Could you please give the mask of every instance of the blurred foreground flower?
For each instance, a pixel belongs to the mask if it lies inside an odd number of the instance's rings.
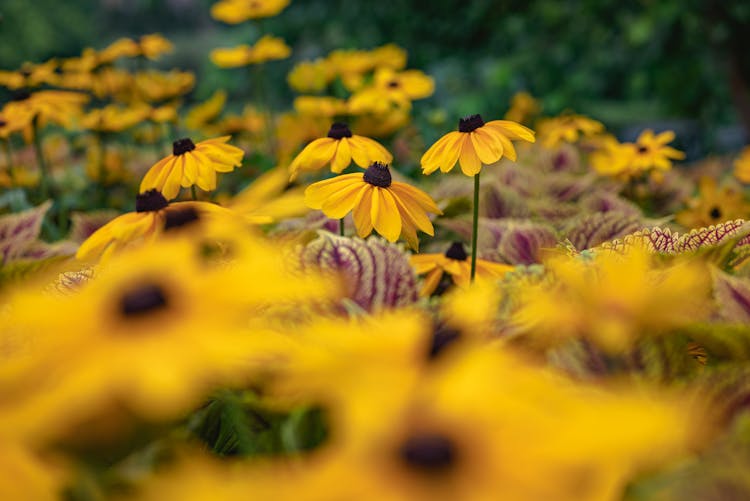
[[[405,183],[393,181],[387,165],[375,162],[363,173],[346,174],[312,184],[305,191],[305,201],[310,208],[322,210],[329,218],[341,219],[352,210],[357,234],[363,238],[369,235],[374,229],[388,241],[395,242],[401,235],[412,249],[418,249],[417,229],[430,235],[435,233],[427,213],[442,214],[440,210],[426,193]]]
[[[740,153],[734,162],[734,169],[733,173],[735,178],[741,182],[746,184],[750,183],[750,146],[746,146]]]
[[[290,2],[290,0],[222,0],[211,6],[211,16],[215,19],[230,24],[237,24],[252,19],[262,18],[275,16],[285,8]]]
[[[660,265],[657,259],[641,247],[632,247],[621,253],[610,251],[597,252],[591,261],[578,257],[557,257],[545,262],[553,279],[553,285],[543,284],[522,289],[520,293],[520,307],[515,316],[515,321],[535,339],[550,344],[578,337],[590,339],[609,352],[618,353],[628,349],[641,337],[658,336],[671,329],[699,319],[709,311],[710,282],[704,265],[691,260],[677,260],[674,264]]]
[[[217,181],[216,172],[230,172],[241,165],[244,151],[234,146],[225,144],[231,137],[225,136],[199,142],[195,145],[189,137],[178,140],[173,143],[173,154],[162,159],[149,169],[142,181],[140,187],[141,193],[154,189],[158,190],[169,200],[174,199],[178,194],[181,187],[190,187],[196,185],[204,191],[211,191],[215,189]]]

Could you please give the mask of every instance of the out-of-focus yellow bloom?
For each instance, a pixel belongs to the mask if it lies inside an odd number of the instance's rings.
[[[720,188],[714,178],[707,176],[702,176],[699,182],[699,192],[697,196],[687,201],[687,208],[677,213],[675,217],[676,222],[689,229],[705,227],[726,221],[740,218],[745,219],[750,218],[750,203],[747,202],[740,189],[728,185]]]
[[[666,131],[655,136],[651,130],[645,130],[638,138],[636,143],[620,143],[612,136],[605,136],[600,143],[600,149],[591,155],[591,165],[599,174],[614,176],[625,179],[639,176],[645,173],[656,175],[671,169],[673,159],[684,159],[684,153],[665,145],[674,139],[674,132]]]
[[[14,165],[8,170],[4,164],[1,170],[0,168],[0,186],[7,188],[19,187],[30,188],[38,186],[40,181],[40,174],[37,168],[21,165]]]
[[[236,24],[244,22],[250,19],[262,18],[275,16],[279,13],[289,4],[290,0],[222,0],[211,6],[211,16],[215,19],[230,24]]]
[[[330,126],[330,120],[319,117],[304,115],[299,115],[295,113],[283,113],[276,119],[275,130],[276,134],[279,159],[279,164],[290,164],[294,155],[299,150],[301,146],[326,134]]]
[[[291,48],[280,38],[267,35],[256,42],[253,46],[243,45],[232,48],[219,48],[212,50],[210,57],[212,62],[216,65],[222,68],[231,68],[245,66],[251,64],[257,64],[272,60],[284,59],[290,56],[291,52]]]
[[[169,204],[164,196],[154,189],[140,194],[136,198],[136,211],[120,215],[100,228],[81,244],[76,254],[77,259],[86,261],[103,260],[127,247],[155,241],[170,224],[169,221],[172,216],[182,217],[180,213],[190,211],[194,220],[203,218],[226,217],[231,213],[227,210],[215,204],[204,202],[180,202]]]
[[[646,129],[638,137],[635,144],[635,155],[632,161],[634,170],[641,172],[651,170],[668,171],[672,166],[671,160],[683,160],[686,154],[666,145],[675,139],[675,133],[672,131],[665,131],[655,135],[652,130]]]
[[[305,202],[310,208],[322,210],[329,218],[340,219],[352,212],[358,236],[365,239],[374,229],[388,241],[395,242],[399,237],[403,237],[412,249],[418,249],[417,229],[429,235],[434,235],[434,230],[427,213],[443,214],[428,195],[415,187],[393,180],[387,165],[375,162],[363,173],[346,174],[312,184],[305,191]]]
[[[64,72],[79,73],[87,73],[93,71],[99,63],[98,56],[95,49],[88,47],[83,49],[81,56],[69,58],[62,61],[61,68]]]
[[[51,122],[66,128],[72,127],[77,119],[83,113],[83,105],[90,99],[85,94],[67,91],[43,90],[31,93],[25,92],[17,94],[15,98],[4,106],[1,112],[8,122],[26,129],[27,140],[30,140],[32,122],[36,121],[37,126],[42,128]]]
[[[466,117],[459,120],[458,131],[451,132],[438,139],[423,155],[420,161],[424,175],[428,175],[435,171],[439,168],[443,173],[448,172],[459,162],[463,173],[468,176],[473,176],[479,173],[483,165],[493,164],[498,161],[504,156],[513,161],[516,161],[516,152],[511,140],[522,140],[534,143],[535,139],[533,131],[517,123],[504,120],[496,120],[485,123],[479,114]]]
[[[539,114],[541,107],[539,103],[530,93],[523,91],[514,94],[511,100],[511,104],[509,109],[504,116],[505,119],[528,125],[535,116]]]
[[[162,193],[168,200],[174,199],[178,194],[181,186],[187,188],[195,185],[205,191],[211,191],[216,189],[217,177],[216,172],[230,172],[241,165],[244,154],[243,150],[234,146],[226,144],[230,137],[225,136],[194,143],[188,137],[173,142],[173,154],[162,159],[152,166],[145,175],[140,186],[140,193],[155,189]]]
[[[374,61],[370,52],[359,50],[350,50],[338,49],[330,53],[326,58],[335,75],[339,76],[346,89],[352,92],[359,90],[365,84],[365,75],[374,68]]]
[[[260,176],[228,202],[228,207],[247,221],[253,224],[265,224],[274,222],[281,219],[300,216],[309,211],[304,199],[303,187],[298,187],[286,190],[289,185],[288,172],[284,167],[279,166]]]
[[[420,292],[421,296],[430,296],[438,286],[444,274],[448,272],[454,283],[460,287],[467,287],[471,281],[470,270],[471,266],[469,258],[461,242],[454,242],[445,253],[411,255],[411,263],[418,275],[427,274]],[[476,264],[476,272],[478,277],[502,277],[505,273],[515,268],[510,265],[477,259]]]
[[[741,152],[734,162],[734,169],[733,173],[735,178],[744,184],[750,183],[750,146],[746,146]]]
[[[308,92],[317,93],[323,91],[333,79],[334,75],[334,70],[326,59],[318,59],[314,61],[304,61],[296,64],[287,76],[287,81],[292,88],[298,92]]]
[[[176,104],[166,104],[161,106],[150,108],[150,112],[148,116],[148,119],[156,123],[175,122],[178,116]]]
[[[184,122],[186,127],[192,130],[198,130],[214,120],[220,115],[224,108],[228,94],[223,90],[217,90],[205,101],[190,108],[185,117]]]
[[[81,118],[81,126],[92,131],[105,132],[119,132],[130,128],[141,123],[146,120],[152,109],[147,105],[142,103],[131,106],[125,107],[113,104],[108,105],[103,108],[93,109]]]
[[[135,75],[134,84],[135,86],[134,90],[136,97],[142,100],[153,103],[168,100],[188,93],[195,86],[195,75],[191,72],[185,72],[176,70],[172,70],[168,72],[153,71],[142,72]]]
[[[224,135],[247,134],[251,135],[256,135],[266,130],[267,115],[260,111],[252,105],[245,106],[241,115],[229,114],[216,123],[212,126],[205,128],[217,134]]]
[[[326,96],[298,96],[294,101],[294,109],[301,115],[311,115],[330,119],[339,116],[347,115],[348,107],[346,101],[334,97]]]
[[[110,67],[106,67],[99,70],[94,74],[91,88],[95,96],[99,98],[112,97],[124,95],[128,98],[132,97],[134,82],[134,76],[130,73],[120,69]]]
[[[364,136],[354,135],[345,123],[335,122],[331,127],[326,137],[314,140],[303,149],[292,162],[289,167],[290,179],[294,180],[300,171],[317,171],[330,162],[332,172],[339,173],[349,166],[352,160],[360,167],[367,168],[374,162],[389,164],[392,160],[392,155],[381,145],[377,142]]]
[[[605,129],[602,123],[587,117],[581,115],[571,114],[567,114],[556,117],[540,120],[537,126],[537,131],[543,146],[550,148],[556,147],[563,142],[574,143],[578,141],[582,136],[586,137],[598,134]]]
[[[59,496],[64,484],[63,472],[51,464],[47,464],[24,446],[16,443],[9,443],[4,436],[4,444],[0,454],[0,498],[4,499],[22,501],[54,501],[59,500]]]
[[[166,53],[171,52],[174,48],[173,44],[168,39],[157,33],[142,36],[139,41],[139,46],[141,54],[148,59],[153,60]]]
[[[398,72],[388,68],[380,68],[374,73],[373,85],[360,89],[350,98],[350,109],[353,114],[372,113],[384,113],[395,107],[410,107],[413,100],[429,97],[434,91],[434,80],[419,70],[410,70]]]
[[[118,59],[125,58],[132,58],[138,56],[141,51],[138,43],[131,39],[123,37],[115,41],[100,51],[98,55],[99,62],[103,64],[108,64],[113,62]]]
[[[56,71],[59,63],[54,58],[44,63],[38,64],[24,63],[19,71],[0,71],[0,85],[12,90],[33,88],[45,84],[56,85],[60,77]]]
[[[538,341],[552,343],[578,337],[588,338],[610,352],[618,353],[629,348],[641,337],[658,336],[666,330],[694,321],[708,311],[708,296],[710,287],[705,268],[694,261],[679,261],[672,265],[659,265],[655,257],[642,248],[635,247],[622,254],[613,251],[597,253],[591,262],[578,257],[556,257],[545,263],[554,280],[552,286],[546,283],[523,288],[520,292],[520,307],[514,319]]]
[[[371,51],[371,56],[374,66],[378,68],[386,68],[397,71],[405,68],[407,60],[407,52],[403,48],[391,43],[376,48]]]

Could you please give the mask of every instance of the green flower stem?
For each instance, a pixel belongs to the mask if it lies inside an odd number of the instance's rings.
[[[195,186],[196,185],[192,185],[191,188],[192,197],[193,201],[197,201],[198,200],[197,193]]]
[[[49,177],[49,170],[44,157],[37,117],[35,117],[32,122],[32,129],[34,148],[35,150],[38,167],[40,171],[40,194],[42,202],[49,197],[50,190],[49,185],[50,180]]]
[[[345,232],[345,225],[344,218],[341,218],[339,221],[339,232],[340,236],[344,236]]]
[[[9,174],[11,181],[15,187],[16,183],[14,172],[13,153],[10,138],[7,138],[4,142],[4,147],[6,159],[6,168]]]
[[[476,272],[477,244],[478,231],[479,199],[480,173],[478,172],[474,177],[474,189],[473,212],[472,238],[471,255],[471,273],[470,275],[472,283],[474,281]]]

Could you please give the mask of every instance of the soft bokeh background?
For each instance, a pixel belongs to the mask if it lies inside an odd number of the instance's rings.
[[[190,98],[205,99],[215,88],[226,88],[237,104],[253,90],[243,70],[221,70],[211,65],[207,55],[212,48],[256,41],[262,31],[284,37],[294,50],[291,59],[268,65],[269,76],[280,83],[295,62],[321,56],[336,48],[370,48],[393,41],[409,50],[409,67],[422,69],[436,78],[435,96],[417,105],[417,119],[445,117],[452,127],[455,117],[479,111],[488,116],[501,116],[514,92],[525,89],[542,99],[545,115],[573,109],[601,120],[625,139],[632,139],[645,126],[672,127],[691,159],[712,152],[734,152],[746,142],[750,126],[750,61],[745,52],[750,43],[750,3],[745,0],[642,0],[634,3],[611,0],[515,0],[487,2],[393,0],[389,2],[333,0],[295,0],[278,17],[231,27],[212,20],[208,13],[212,0],[3,0],[0,4],[0,69],[14,69],[25,60],[38,62],[52,56],[75,56],[86,46],[101,48],[119,37],[159,32],[171,39],[178,49],[159,63],[164,68],[177,67],[198,72],[198,85]],[[289,107],[292,94],[286,85],[275,85],[274,107]]]

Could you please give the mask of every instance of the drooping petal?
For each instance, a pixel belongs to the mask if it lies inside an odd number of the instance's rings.
[[[443,275],[443,269],[438,267],[430,272],[425,278],[422,287],[420,291],[420,295],[424,297],[430,296],[435,290],[439,284]]]
[[[401,199],[410,199],[416,201],[419,206],[425,211],[439,215],[442,215],[442,211],[437,206],[430,196],[417,188],[405,183],[393,181],[390,187],[390,190]]]
[[[466,175],[471,177],[481,172],[482,164],[474,148],[470,135],[467,134],[463,142],[459,159],[462,172]]]
[[[485,164],[491,164],[496,162],[503,156],[503,147],[497,136],[500,134],[493,134],[480,128],[469,134],[472,140],[473,146],[480,160]]]
[[[391,193],[385,188],[375,187],[373,195],[373,209],[376,205],[374,200],[378,198],[378,210],[372,214],[372,219],[375,230],[387,240],[394,243],[398,238],[401,232],[402,224],[399,210]]]
[[[320,209],[328,197],[347,186],[351,184],[361,185],[363,182],[363,173],[353,173],[338,176],[325,180],[314,183],[306,188],[304,193],[305,203],[308,207],[315,209]]]
[[[364,238],[371,234],[373,227],[371,216],[371,210],[372,198],[374,190],[373,186],[366,183],[359,195],[359,199],[355,202],[353,212],[353,218],[357,234],[360,238]]]
[[[509,139],[518,140],[524,140],[530,142],[535,142],[535,133],[530,129],[522,125],[512,121],[504,120],[496,120],[485,123],[484,127],[491,127],[506,135]]]
[[[332,160],[339,142],[334,139],[326,137],[317,139],[308,144],[295,158],[289,166],[290,176],[293,180],[300,170],[315,170],[319,169],[328,162]]]
[[[422,208],[414,201],[408,197],[401,197],[394,193],[393,194],[394,198],[404,219],[409,221],[417,228],[430,235],[434,235],[434,230],[431,222]]]
[[[321,210],[330,218],[337,219],[341,219],[353,209],[356,202],[360,197],[362,190],[366,188],[363,184],[351,184],[336,192],[330,196],[322,205]]]
[[[429,174],[440,168],[444,173],[452,169],[458,156],[457,150],[460,152],[459,144],[464,134],[454,131],[443,136],[430,147],[421,158],[420,163],[424,174]]]
[[[338,140],[338,145],[331,166],[331,171],[335,173],[340,173],[350,165],[352,159],[351,150],[348,139],[345,137]]]

